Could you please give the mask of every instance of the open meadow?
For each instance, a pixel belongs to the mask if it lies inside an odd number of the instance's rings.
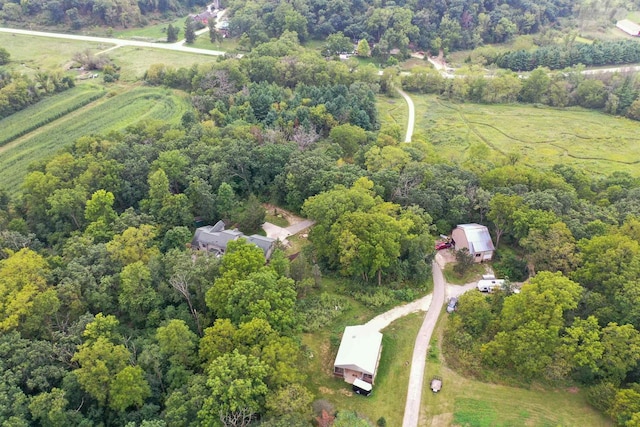
[[[79,109],[33,131],[0,148],[0,181],[9,192],[16,192],[27,172],[28,165],[32,162],[41,160],[68,146],[81,136],[95,134],[102,134],[122,129],[141,120],[158,120],[168,123],[177,123],[189,107],[187,100],[176,95],[173,91],[166,89],[142,87],[123,87],[113,89],[108,95],[90,103]],[[24,111],[28,115],[28,110],[39,108],[38,103]]]
[[[612,422],[589,405],[586,400],[584,391],[576,388],[564,389],[555,389],[534,385],[528,389],[496,384],[484,383],[461,375],[448,367],[437,343],[441,341],[448,314],[442,313],[433,337],[438,337],[435,343],[436,350],[431,349],[427,362],[419,426],[438,427],[442,426],[485,427],[527,426],[536,427],[584,427],[613,426]],[[437,394],[430,391],[430,381],[433,376],[440,376],[443,381],[442,390]]]
[[[427,139],[445,160],[462,163],[468,162],[482,168],[483,162],[500,163],[515,154],[521,163],[537,167],[549,167],[559,162],[586,170],[595,175],[609,174],[615,171],[624,171],[640,177],[640,147],[637,143],[637,136],[640,131],[640,122],[604,114],[596,111],[573,108],[563,110],[542,106],[510,104],[503,105],[461,104],[442,100],[435,96],[410,94],[416,105],[416,132],[426,135]]]
[[[71,62],[75,53],[82,52],[88,50],[94,54],[112,47],[112,45],[101,43],[59,39],[21,35],[14,35],[7,33],[0,33],[0,45],[10,53],[11,57],[11,62],[8,67],[14,70],[31,76],[41,70],[53,70],[65,68]]]

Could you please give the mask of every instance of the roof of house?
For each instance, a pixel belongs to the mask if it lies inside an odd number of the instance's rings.
[[[192,242],[192,247],[197,248],[201,245],[206,246],[210,249],[215,248],[221,253],[225,253],[228,242],[240,238],[244,238],[249,242],[261,248],[267,258],[268,254],[276,239],[258,235],[246,236],[237,229],[229,230],[224,230],[225,224],[223,221],[218,221],[215,225],[204,226],[196,229]]]
[[[469,244],[469,251],[472,253],[491,251],[495,249],[487,227],[483,225],[473,223],[471,224],[461,224],[456,227],[463,230]]]
[[[618,21],[616,24],[617,27],[622,30],[629,34],[636,36],[640,34],[640,25],[632,21],[626,19],[624,20]]]
[[[266,256],[267,253],[271,248],[276,239],[271,238],[255,234],[244,238],[249,242],[252,243],[262,249]]]
[[[375,375],[377,365],[378,357],[382,343],[382,334],[367,327],[362,326],[346,326],[334,365],[336,367],[354,370],[371,375]]]

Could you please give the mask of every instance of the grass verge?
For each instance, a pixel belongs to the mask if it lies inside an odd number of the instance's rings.
[[[479,280],[486,271],[485,265],[481,264],[474,264],[464,275],[460,275],[453,270],[454,263],[448,263],[443,270],[443,274],[447,283],[461,285],[469,283],[475,281]]]
[[[80,109],[11,142],[0,149],[0,181],[9,192],[14,193],[18,191],[19,187],[27,172],[29,163],[46,158],[72,143],[81,136],[105,133],[122,129],[141,120],[149,119],[172,123],[179,121],[183,113],[189,108],[187,101],[179,97],[169,90],[156,88],[139,87],[137,88],[122,88],[120,92],[114,91],[109,96],[91,103]]]

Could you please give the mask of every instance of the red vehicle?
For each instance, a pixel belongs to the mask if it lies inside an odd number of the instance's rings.
[[[435,245],[435,249],[438,250],[447,249],[452,247],[453,246],[453,242],[451,241],[444,241],[440,242],[437,242]]]

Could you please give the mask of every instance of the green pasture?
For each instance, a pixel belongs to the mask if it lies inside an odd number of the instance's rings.
[[[91,84],[81,84],[64,92],[47,97],[35,104],[10,116],[0,120],[0,128],[2,131],[0,134],[0,147],[13,140],[78,109],[101,96],[105,94],[104,87]]]
[[[124,46],[111,51],[107,54],[120,69],[121,81],[126,82],[133,82],[142,78],[144,74],[151,64],[161,63],[176,68],[184,67],[188,68],[195,64],[216,61],[217,57],[181,52],[130,46]]]
[[[420,425],[425,426],[500,427],[514,426],[553,427],[613,426],[612,422],[586,403],[585,392],[576,388],[566,389],[553,389],[540,386],[533,386],[528,389],[480,382],[463,376],[447,367],[441,355],[435,359],[430,357],[427,361],[421,409]],[[442,390],[435,395],[430,389],[430,379],[437,375],[443,379]],[[441,317],[434,335],[441,337],[448,317]]]
[[[506,162],[509,155],[517,154],[521,163],[537,167],[549,167],[558,163],[571,165],[598,175],[607,174],[617,171],[625,171],[635,176],[640,176],[640,147],[637,143],[637,136],[640,131],[640,122],[583,109],[558,109],[542,106],[511,104],[503,105],[459,104],[442,100],[434,96],[412,95],[416,108],[416,132],[426,135],[441,157],[452,162],[465,163],[481,169]]]
[[[112,45],[92,42],[88,42],[21,35],[14,35],[6,33],[0,33],[0,45],[10,53],[11,57],[10,69],[30,75],[34,74],[38,71],[43,70],[52,70],[61,69],[71,62],[75,53],[89,50],[95,53],[112,47]]]
[[[170,24],[179,29],[178,39],[180,40],[184,38],[184,29],[186,17],[170,19],[164,21],[155,23],[142,27],[134,27],[122,29],[112,29],[112,36],[114,37],[124,39],[131,39],[147,41],[166,41],[167,35],[167,28]],[[102,36],[108,36],[106,30]]]
[[[348,315],[331,328],[331,332],[327,330],[311,334],[304,334],[303,343],[305,350],[303,371],[308,375],[306,384],[315,394],[317,399],[328,400],[336,410],[351,410],[368,419],[373,426],[380,417],[385,417],[388,426],[401,426],[403,417],[408,384],[411,360],[416,337],[424,317],[424,313],[415,313],[398,320],[383,330],[383,349],[372,395],[365,397],[352,393],[351,386],[342,379],[333,377],[333,364],[337,351],[337,346],[330,345],[332,340],[339,345],[339,337],[346,325],[356,325],[365,323],[369,316]]]
[[[71,144],[82,135],[101,134],[122,129],[141,120],[147,119],[168,122],[178,122],[188,107],[187,101],[177,96],[171,90],[143,87],[114,89],[109,95],[87,105],[0,148],[0,183],[11,192],[17,191],[26,173],[29,164],[55,154],[59,150]]]
[[[408,120],[408,107],[406,102],[398,93],[394,97],[390,97],[382,95],[378,95],[377,98],[378,118],[382,127],[394,125],[398,125],[402,131],[402,137],[404,141]],[[414,98],[414,94],[409,94],[413,100]]]
[[[224,38],[222,42],[211,43],[208,30],[198,36],[193,44],[187,46],[196,48],[214,50],[228,52],[232,53],[238,51],[239,39],[237,38]]]

